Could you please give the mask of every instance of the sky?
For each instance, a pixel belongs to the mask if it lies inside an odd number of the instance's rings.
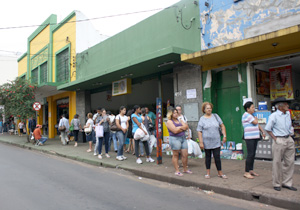
[[[17,60],[21,55],[27,51],[27,38],[36,30],[37,26],[31,27],[21,27],[24,26],[40,25],[52,14],[56,14],[58,23],[75,10],[82,12],[87,18],[95,18],[114,15],[137,12],[142,13],[106,18],[102,18],[91,20],[91,22],[101,35],[113,36],[118,33],[148,17],[158,12],[156,9],[165,8],[179,1],[180,0],[152,0],[148,1],[142,0],[87,0],[53,0],[49,1],[33,0],[12,0],[3,2],[0,8],[0,81],[0,85],[17,77],[18,67]],[[11,27],[20,27],[21,28],[11,29],[5,29]],[[148,11],[150,10],[156,10],[151,12],[142,12],[140,11]]]

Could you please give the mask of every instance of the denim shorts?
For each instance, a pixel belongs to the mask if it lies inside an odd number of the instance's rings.
[[[91,133],[87,133],[85,134],[86,136],[86,141],[89,141],[87,142],[92,141],[93,141],[93,137],[95,134],[93,129]]]
[[[185,135],[181,137],[169,136],[169,143],[170,145],[172,150],[175,150],[188,149],[188,146]]]

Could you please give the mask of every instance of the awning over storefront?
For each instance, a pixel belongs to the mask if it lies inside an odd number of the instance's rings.
[[[35,92],[35,100],[41,103],[42,104],[44,104],[44,98],[55,95],[60,94],[67,91],[59,90],[57,90],[57,85],[58,87],[59,83],[47,83],[38,87]]]
[[[254,37],[213,48],[189,54],[182,54],[181,59],[182,61],[203,66],[202,67],[202,71],[219,68],[222,67],[257,60],[283,55],[295,53],[300,51],[300,25],[295,26],[291,27],[266,34]]]
[[[168,48],[164,48],[158,51],[148,55],[141,57],[136,58],[125,63],[120,64],[113,67],[104,71],[97,71],[93,74],[86,76],[69,83],[63,84],[57,87],[58,90],[72,91],[87,90],[100,91],[102,88],[111,87],[113,81],[119,80],[123,78],[130,78],[134,81],[144,77],[148,77],[172,70],[174,66],[178,65],[181,61],[180,57],[182,53],[188,53],[192,52],[192,51],[175,47],[170,47]]]

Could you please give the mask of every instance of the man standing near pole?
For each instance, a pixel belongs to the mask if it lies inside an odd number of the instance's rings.
[[[273,165],[272,172],[273,184],[274,190],[279,191],[281,190],[281,186],[284,188],[294,191],[297,191],[297,188],[293,187],[292,179],[294,171],[294,161],[295,151],[294,142],[291,136],[293,132],[289,110],[289,106],[286,99],[283,97],[275,99],[274,103],[277,111],[271,114],[265,129],[272,138],[273,140],[272,147]],[[282,185],[281,182],[281,174],[282,176]],[[281,164],[283,159],[283,165]]]

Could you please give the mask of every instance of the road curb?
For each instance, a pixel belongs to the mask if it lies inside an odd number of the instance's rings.
[[[260,193],[242,190],[238,190],[227,188],[220,186],[215,186],[203,183],[199,183],[188,180],[184,180],[179,178],[158,174],[135,169],[124,166],[107,163],[100,162],[99,160],[91,160],[76,156],[62,154],[54,151],[45,150],[40,147],[33,147],[25,144],[20,144],[8,141],[4,141],[0,139],[0,142],[10,145],[16,146],[22,148],[42,152],[47,154],[54,155],[65,158],[86,163],[90,165],[99,166],[109,168],[113,168],[122,169],[130,172],[137,176],[152,179],[182,186],[187,187],[194,187],[198,188],[202,190],[208,190],[220,194],[240,199],[251,201],[255,201],[266,204],[271,205],[278,207],[292,209],[297,209],[300,205],[300,201],[298,200],[286,198],[282,199],[281,197],[273,196],[264,193]]]

